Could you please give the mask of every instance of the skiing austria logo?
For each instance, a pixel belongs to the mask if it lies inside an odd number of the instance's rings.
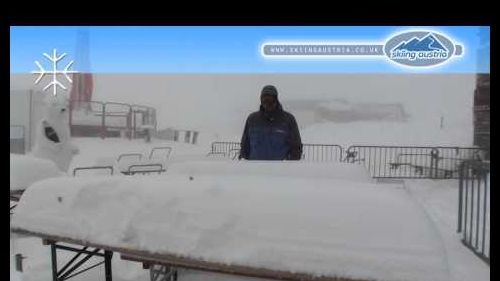
[[[453,56],[461,56],[463,52],[463,47],[460,45],[454,45],[453,42],[444,36],[433,32],[414,31],[410,32],[406,32],[395,36],[389,40],[384,47],[384,51],[389,59],[397,63],[409,66],[431,66],[443,63]]]
[[[261,53],[264,58],[311,59],[340,58],[359,59],[384,58],[392,62],[405,66],[412,67],[430,67],[440,65],[448,61],[453,57],[459,57],[463,55],[464,50],[463,45],[457,44],[447,37],[434,31],[408,31],[394,35],[384,42],[363,43],[349,42],[347,43],[333,42],[266,42],[261,47]]]

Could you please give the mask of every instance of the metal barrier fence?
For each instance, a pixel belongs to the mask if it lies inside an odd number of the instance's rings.
[[[435,147],[421,146],[351,146],[346,150],[339,145],[331,144],[303,144],[303,149],[302,160],[319,162],[328,161],[352,163],[364,165],[373,178],[430,178],[434,179],[451,178],[459,179],[459,166],[462,161],[474,159],[483,159],[486,152],[484,149],[473,147],[451,147],[439,146]],[[213,142],[211,148],[210,156],[216,155],[233,159],[237,159],[240,147],[240,143],[236,142]]]
[[[355,163],[364,165],[373,178],[429,178],[433,179],[444,178],[459,178],[459,166],[462,161],[482,158],[483,149],[471,147],[435,147],[413,146],[350,146],[345,152],[345,157],[342,162]]]
[[[303,144],[303,148],[302,159],[308,161],[316,161],[320,162],[327,161],[341,161],[342,159],[343,148],[341,146],[332,144]],[[210,156],[217,155],[230,158],[234,160],[239,158],[238,157],[240,149],[240,142],[213,142],[211,147],[211,151],[207,154]]]
[[[213,142],[211,146],[211,150],[208,155],[221,155],[229,157],[230,155],[229,156],[230,151],[240,150],[239,149],[241,148],[239,142]]]
[[[490,167],[489,163],[478,161],[464,161],[460,166],[459,195],[458,218],[458,227],[457,232],[463,234],[462,243],[484,261],[488,264],[490,264]]]
[[[459,179],[458,231],[463,234],[462,243],[489,266],[490,262],[490,169],[489,163],[481,162],[489,156],[489,150],[475,147],[447,147],[441,146],[435,147],[413,146],[351,146],[345,151],[338,145],[304,144],[302,160],[319,161],[336,161],[364,165],[373,178],[446,179]],[[221,155],[225,157],[233,151],[239,151],[240,143],[234,142],[213,142],[212,151],[207,155]],[[237,155],[230,158],[235,159]]]
[[[340,145],[318,144],[303,144],[302,159],[306,161],[323,162],[331,162],[329,161],[337,162],[341,162],[343,154],[343,149]]]

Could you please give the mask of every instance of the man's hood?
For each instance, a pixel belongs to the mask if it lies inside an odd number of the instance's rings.
[[[283,111],[282,105],[281,104],[278,98],[276,96],[277,107],[275,112]],[[263,107],[261,104],[259,107],[259,111],[264,113],[265,112]]]

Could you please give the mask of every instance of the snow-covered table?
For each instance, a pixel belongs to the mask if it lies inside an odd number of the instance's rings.
[[[146,177],[112,177],[48,179],[33,185],[23,195],[11,225],[13,231],[32,234],[46,239],[102,248],[150,263],[161,263],[228,273],[286,280],[449,280],[445,252],[438,234],[424,212],[402,186],[391,184],[375,184],[361,166],[342,163],[273,162],[233,161],[197,161],[172,164],[166,174]]]

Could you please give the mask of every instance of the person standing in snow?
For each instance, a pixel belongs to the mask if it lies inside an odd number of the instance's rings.
[[[247,119],[241,141],[241,147],[239,159],[256,160],[300,160],[302,153],[302,143],[297,123],[294,116],[290,113],[283,110],[278,98],[278,92],[275,86],[267,85],[262,89],[260,99],[261,102],[259,111],[250,114]]]

